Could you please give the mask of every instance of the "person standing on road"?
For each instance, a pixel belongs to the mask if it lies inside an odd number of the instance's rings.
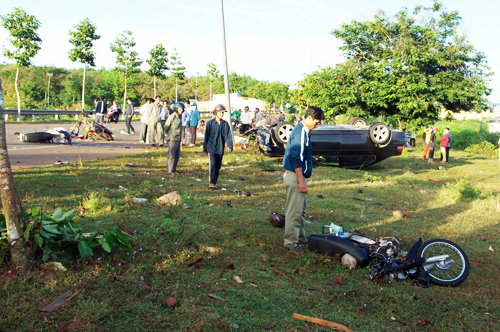
[[[153,102],[153,99],[149,98],[146,98],[146,103],[142,105],[141,109],[140,109],[139,113],[141,116],[141,126],[140,143],[144,143],[147,141],[148,121],[148,116],[149,114],[148,109]]]
[[[126,135],[134,135],[135,133],[134,129],[131,123],[133,115],[134,115],[134,106],[132,101],[129,97],[127,100],[128,105],[124,113],[125,117],[126,129]]]
[[[204,141],[203,147],[203,151],[209,155],[209,189],[219,189],[216,185],[218,179],[224,153],[225,144],[227,143],[229,153],[231,153],[233,149],[233,143],[230,126],[223,118],[224,114],[226,111],[225,107],[220,104],[217,104],[214,109],[215,118],[208,121],[206,125]]]
[[[448,129],[445,129],[442,136],[440,140],[440,147],[441,155],[440,162],[443,163],[447,163],[448,159],[447,158],[447,151],[448,145],[450,142],[450,137]]]
[[[182,133],[182,115],[184,111],[185,107],[184,102],[179,102],[174,104],[174,113],[167,118],[164,129],[166,134],[168,146],[167,174],[179,174],[176,170],[177,165],[180,157],[180,152]]]
[[[426,134],[429,136],[429,140],[428,144],[429,148],[429,157],[428,162],[432,163],[434,162],[433,159],[436,145],[435,141],[436,137],[435,136],[438,130],[438,127],[433,127],[429,133],[430,134]]]
[[[249,130],[251,122],[252,122],[252,114],[250,111],[248,106],[245,106],[244,110],[241,115],[241,121],[240,134],[242,134]]]
[[[100,123],[102,126],[104,123],[104,117],[106,113],[107,115],[107,104],[104,100],[104,96],[100,96],[100,101],[97,103],[95,111],[95,123]]]
[[[306,215],[307,201],[306,196],[308,189],[306,178],[311,176],[313,167],[312,160],[312,145],[310,141],[310,132],[316,128],[324,119],[324,113],[322,109],[311,105],[307,109],[303,120],[299,121],[293,130],[288,140],[283,161],[283,166],[285,169],[283,180],[286,187],[286,192],[287,198],[285,210],[285,225],[284,246],[295,252],[304,252],[299,244],[306,244],[306,240],[304,224]]]
[[[191,105],[195,107],[195,109],[191,111],[191,114],[189,124],[189,129],[191,136],[191,140],[189,145],[187,146],[195,146],[196,142],[196,134],[198,123],[200,119],[200,113],[197,107],[197,105],[195,101]]]
[[[151,106],[149,110],[150,112],[148,116],[148,139],[151,145],[151,147],[155,147],[160,144],[160,140],[162,129],[161,130],[160,113],[161,112],[160,107],[161,97],[156,95],[154,103]]]

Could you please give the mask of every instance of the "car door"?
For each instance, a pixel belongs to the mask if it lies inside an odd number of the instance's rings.
[[[311,141],[313,149],[313,156],[336,156],[340,154],[340,137],[339,133],[337,129],[334,125],[321,125],[311,132]]]

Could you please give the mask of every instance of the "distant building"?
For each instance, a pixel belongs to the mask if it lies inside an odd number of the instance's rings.
[[[489,109],[485,111],[479,112],[472,111],[468,111],[452,112],[445,109],[442,109],[440,113],[440,118],[444,118],[450,113],[453,118],[457,120],[461,120],[465,119],[469,120],[474,119],[480,119],[478,120],[487,119],[493,117],[500,116],[500,103],[484,103]]]
[[[253,111],[257,108],[264,110],[266,105],[265,101],[258,99],[245,97],[241,97],[240,92],[236,93],[230,94],[230,98],[231,108],[234,110],[241,109],[243,110],[245,106],[249,106],[250,110]],[[198,109],[201,111],[211,111],[215,105],[220,104],[227,106],[226,98],[226,94],[213,94],[213,101],[197,101]]]

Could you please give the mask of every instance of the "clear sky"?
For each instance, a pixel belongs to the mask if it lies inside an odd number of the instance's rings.
[[[189,76],[206,73],[208,63],[215,63],[222,74],[223,62],[220,11],[220,0],[142,0],[102,1],[90,0],[83,1],[55,0],[1,0],[0,5],[0,15],[7,15],[18,5],[42,23],[39,32],[43,40],[42,49],[33,61],[35,65],[51,65],[69,68],[78,68],[81,64],[72,62],[67,58],[70,47],[68,32],[81,20],[88,18],[97,25],[97,32],[102,38],[95,42],[96,62],[97,67],[112,68],[116,60],[109,47],[119,33],[126,29],[131,30],[137,43],[136,48],[142,61],[149,57],[148,51],[161,42],[169,52],[176,48]],[[224,0],[229,72],[250,75],[260,80],[287,82],[293,86],[310,68],[312,24],[301,15],[290,10],[294,8],[314,20],[314,30],[312,66],[331,66],[344,61],[338,49],[340,43],[329,32],[353,20],[369,20],[381,9],[391,16],[403,7],[413,9],[416,4],[430,5],[432,0],[359,0],[355,1],[327,0]],[[491,70],[499,74],[493,76],[490,86],[494,89],[489,101],[500,103],[500,70],[498,18],[500,2],[481,0],[448,0],[443,2],[448,11],[457,10],[463,19],[463,27],[473,45],[486,54]],[[0,45],[7,45],[8,32],[0,26]],[[0,62],[9,62],[7,58],[0,54]],[[141,69],[148,68],[145,62]]]

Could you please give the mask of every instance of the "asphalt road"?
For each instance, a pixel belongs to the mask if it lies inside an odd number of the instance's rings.
[[[125,128],[125,122],[121,121],[117,124],[113,123],[105,125],[113,132],[115,141],[86,141],[74,138],[72,147],[68,144],[48,143],[27,143],[21,142],[15,132],[25,133],[45,131],[46,127],[51,128],[60,127],[68,129],[72,124],[35,124],[37,123],[6,124],[6,138],[9,157],[12,169],[17,169],[51,165],[58,161],[66,162],[76,162],[100,158],[107,158],[127,154],[133,154],[143,152],[151,148],[149,144],[139,143],[139,134],[141,126],[139,122],[133,122],[133,126],[137,132],[134,136],[123,135],[118,132]]]

